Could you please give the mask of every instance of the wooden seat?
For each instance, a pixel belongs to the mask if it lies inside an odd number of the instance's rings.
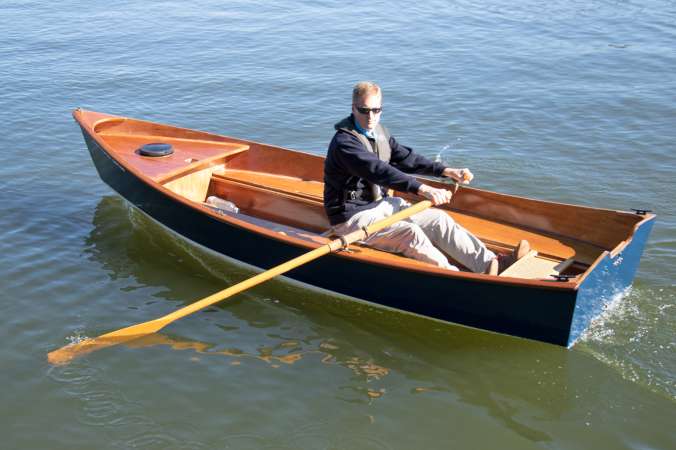
[[[561,273],[573,264],[574,259],[570,258],[564,261],[539,256],[537,251],[531,250],[530,252],[503,271],[499,276],[504,277],[510,277],[532,279],[540,279],[553,278]]]

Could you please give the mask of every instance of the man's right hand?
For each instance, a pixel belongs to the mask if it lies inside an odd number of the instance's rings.
[[[423,183],[418,190],[418,194],[432,201],[432,203],[436,206],[448,203],[450,202],[453,194],[450,190],[434,188]]]

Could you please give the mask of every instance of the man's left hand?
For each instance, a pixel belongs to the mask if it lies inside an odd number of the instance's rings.
[[[418,194],[432,201],[434,206],[438,206],[450,202],[453,195],[451,191],[444,189],[434,188],[428,185],[422,184],[418,190]]]

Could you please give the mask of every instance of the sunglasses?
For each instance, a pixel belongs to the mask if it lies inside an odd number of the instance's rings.
[[[356,107],[357,111],[362,114],[365,115],[369,115],[370,112],[373,112],[374,114],[378,114],[382,112],[382,107],[373,108],[361,107]]]

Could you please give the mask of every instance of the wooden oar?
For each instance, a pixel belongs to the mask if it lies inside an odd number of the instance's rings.
[[[387,218],[372,224],[364,229],[358,230],[331,241],[320,247],[230,287],[157,319],[128,327],[79,342],[67,345],[48,354],[48,361],[53,364],[64,364],[79,356],[104,348],[136,339],[143,336],[157,332],[171,323],[181,318],[205,308],[252,287],[327,254],[345,247],[397,222],[426,209],[432,205],[431,201],[424,200]]]

